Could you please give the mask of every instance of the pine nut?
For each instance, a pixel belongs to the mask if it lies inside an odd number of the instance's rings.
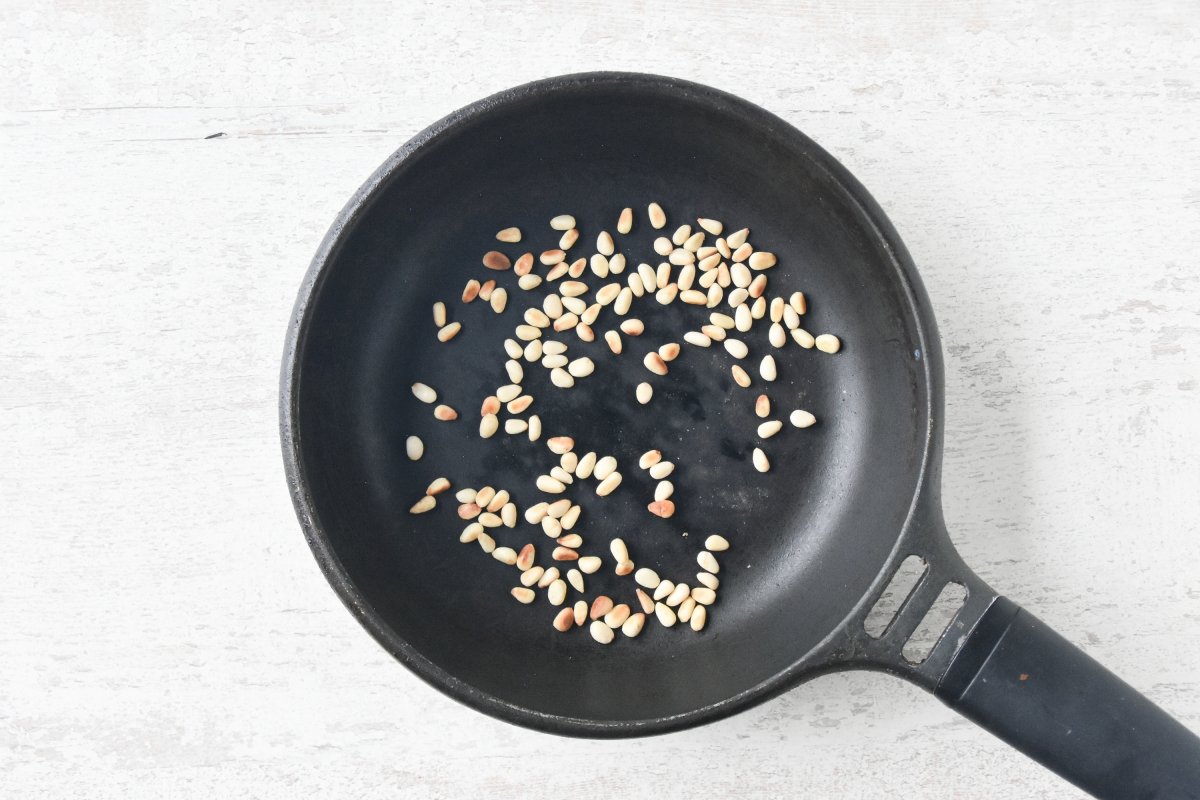
[[[507,403],[516,399],[521,393],[521,386],[515,383],[500,386],[496,391],[496,398],[502,403]]]
[[[541,334],[541,330],[534,326],[524,324],[516,326],[514,333],[519,340],[526,341],[534,340],[540,338]]]
[[[574,216],[567,214],[562,214],[552,218],[549,223],[551,228],[558,231],[565,231],[570,229],[576,227],[576,222]]]
[[[615,538],[610,541],[609,550],[616,562],[620,562],[629,560],[629,554],[627,546],[622,538]]]
[[[661,579],[655,571],[646,567],[635,570],[634,579],[636,583],[645,588],[653,590],[660,585]]]
[[[661,262],[655,272],[655,276],[654,287],[648,288],[648,292],[656,289],[660,290],[666,288],[671,282],[671,264],[667,262]]]
[[[614,330],[607,330],[604,335],[605,340],[611,351],[615,354],[620,354],[622,351],[622,341],[619,334]]]
[[[530,251],[520,255],[514,264],[513,269],[515,274],[520,277],[524,277],[530,274],[534,264],[534,256]]]
[[[684,224],[677,228],[670,238],[675,246],[680,246],[691,236],[692,230],[690,225]]]
[[[642,469],[648,469],[659,463],[662,459],[662,453],[658,450],[651,450],[642,454],[639,459],[639,467]]]
[[[549,587],[552,583],[560,578],[560,572],[558,567],[551,566],[553,567],[546,568],[542,576],[537,583],[538,588],[545,589]]]
[[[653,244],[653,248],[656,253],[661,256],[667,256],[674,250],[674,246],[669,238],[665,237],[657,237]]]
[[[761,423],[757,428],[757,434],[759,438],[765,439],[770,438],[776,434],[782,429],[783,423],[778,420],[772,420]]]
[[[662,358],[657,352],[651,351],[644,357],[644,364],[646,368],[654,374],[662,376],[668,374],[668,367]]]
[[[586,574],[592,574],[598,571],[602,565],[602,560],[596,556],[586,556],[578,559],[578,564],[579,570]]]
[[[543,501],[527,508],[524,516],[527,522],[531,524],[540,524],[543,519],[548,515],[548,511],[549,505]]]
[[[567,574],[567,579],[571,586],[578,592],[583,593],[585,590],[585,586],[582,572],[578,569],[571,568]]]
[[[725,329],[715,325],[703,325],[701,328],[701,333],[708,337],[714,342],[720,342],[727,338],[727,333]]]
[[[705,548],[714,552],[721,552],[729,549],[729,542],[725,537],[714,534],[705,538]]]
[[[596,276],[603,279],[608,277],[610,272],[610,264],[608,258],[603,254],[597,253],[592,255],[589,263],[592,271]]]
[[[664,479],[673,473],[675,466],[673,462],[668,460],[663,460],[652,465],[648,468],[650,476],[657,480]]]
[[[615,250],[614,242],[612,236],[606,231],[601,231],[597,237],[596,248],[599,252],[605,256],[612,256]]]
[[[449,406],[444,404],[439,404],[434,411],[434,417],[440,421],[452,421],[458,419],[458,414],[456,410]]]
[[[547,597],[550,603],[555,606],[561,606],[565,601],[567,593],[567,585],[563,580],[559,579],[552,582],[547,590]]]
[[[791,331],[792,338],[802,347],[806,349],[811,349],[815,344],[815,339],[811,334],[802,328],[796,328]]]
[[[557,367],[551,370],[550,380],[556,387],[563,388],[570,388],[574,386],[575,381],[573,376],[565,370],[559,367]]]
[[[561,524],[557,519],[547,516],[541,520],[541,526],[545,535],[551,538],[556,538],[561,535],[562,531]]]
[[[696,290],[686,290],[679,292],[679,299],[687,305],[706,306],[708,303],[708,295],[703,292]]]
[[[531,442],[536,441],[540,438],[542,430],[542,424],[539,415],[535,414],[529,417],[528,424],[528,438]]]
[[[729,267],[727,263],[722,262],[718,265],[717,272],[717,284],[724,289],[728,289],[732,283]]]
[[[747,290],[739,287],[731,291],[728,296],[727,301],[731,308],[736,308],[744,304],[750,295]]]
[[[678,294],[678,289],[677,285],[672,283],[658,290],[655,295],[656,301],[662,305],[668,305],[674,301]]]
[[[667,597],[673,590],[674,592],[675,585],[672,581],[665,579],[654,589],[653,597],[656,602]]]
[[[597,642],[604,645],[610,644],[615,637],[613,630],[600,619],[591,623],[589,627],[589,631],[593,639]]]
[[[731,278],[735,286],[742,288],[747,288],[752,283],[753,277],[749,269],[744,264],[736,263],[730,269]]]
[[[565,491],[565,485],[556,479],[548,475],[542,475],[537,478],[536,485],[539,490],[546,493],[557,494]]]
[[[493,528],[500,527],[503,523],[502,519],[496,514],[484,511],[480,514],[477,520],[487,528]]]
[[[476,540],[483,552],[490,554],[496,549],[495,539],[485,532],[478,533],[477,540]]]
[[[484,266],[490,269],[500,271],[509,269],[511,266],[511,262],[508,256],[497,251],[488,251],[483,257],[482,262]]]
[[[689,596],[681,602],[677,610],[677,616],[680,623],[687,623],[690,619],[697,605],[695,600]]]
[[[624,561],[621,561],[616,564],[614,571],[617,576],[625,576],[631,574],[635,568],[634,562],[628,560]]]
[[[594,362],[588,357],[581,357],[570,362],[567,367],[569,374],[577,378],[582,378],[590,375],[595,371]]]
[[[720,581],[715,575],[707,572],[701,572],[696,575],[698,581],[708,588],[715,591],[719,587]]]
[[[723,344],[729,354],[738,359],[743,359],[747,357],[748,353],[748,347],[743,341],[736,339],[726,339]]]
[[[524,586],[529,587],[533,586],[541,579],[545,572],[544,568],[540,566],[534,565],[523,571],[520,577],[520,581]]]
[[[736,248],[744,244],[748,236],[749,232],[749,228],[743,228],[727,236],[726,239],[727,244],[732,248]]]
[[[665,601],[666,605],[673,607],[678,606],[686,598],[690,595],[691,588],[686,583],[681,583],[676,585],[672,592],[668,595]]]
[[[503,312],[506,307],[508,297],[506,289],[501,287],[496,289],[492,294],[490,300],[490,304],[493,311],[498,314]]]
[[[759,372],[763,380],[771,382],[777,379],[777,367],[773,356],[768,354],[764,357],[760,363]]]
[[[433,480],[426,489],[426,495],[434,496],[443,492],[451,487],[450,481],[444,477],[438,477]]]
[[[436,497],[428,494],[419,499],[410,509],[410,514],[419,514],[426,513],[436,507]]]
[[[412,384],[412,391],[415,397],[422,402],[427,403],[434,403],[437,399],[437,394],[432,388],[425,384],[419,382]]]
[[[648,505],[648,510],[656,516],[666,519],[672,517],[676,509],[675,504],[669,499],[664,500],[656,500]]]
[[[522,395],[508,403],[506,407],[509,413],[516,414],[524,412],[532,403],[534,399],[531,395]]]
[[[492,553],[493,558],[507,565],[514,565],[517,560],[517,553],[512,548],[506,547],[497,547]]]
[[[588,613],[589,618],[595,620],[600,619],[606,614],[613,609],[614,605],[613,601],[608,596],[600,595],[593,600]]]
[[[655,613],[658,620],[664,627],[673,627],[676,623],[677,617],[673,609],[660,602],[655,605]]]
[[[582,510],[580,506],[576,505],[572,505],[570,509],[566,512],[560,520],[563,529],[568,530],[574,527],[578,520]]]
[[[731,259],[735,262],[745,262],[753,252],[753,249],[749,243],[743,243],[742,245],[736,248],[732,254]]]
[[[680,270],[676,283],[680,291],[690,290],[695,281],[696,271],[694,264],[685,264]]]
[[[652,227],[656,229],[662,229],[666,224],[666,216],[661,206],[655,202],[651,202],[648,207],[648,218]]]
[[[560,460],[560,466],[569,473],[573,473],[578,465],[579,457],[575,452],[571,451],[561,455]]]
[[[633,218],[633,213],[632,208],[627,207],[622,210],[618,218],[617,227],[618,232],[622,234],[628,234],[632,228]]]
[[[523,351],[523,356],[527,362],[537,362],[542,356],[543,349],[540,339],[533,339],[527,343]]]
[[[622,603],[614,606],[611,610],[604,615],[603,620],[605,624],[614,629],[619,629],[627,621],[630,616],[631,608],[626,604]]]
[[[620,290],[616,299],[613,304],[613,310],[618,316],[623,316],[629,312],[634,295],[630,288],[625,287]],[[631,275],[631,278],[636,277]]]
[[[544,355],[541,361],[542,366],[549,369],[564,367],[569,363],[569,359],[565,355],[557,354]]]
[[[769,471],[770,467],[770,463],[766,455],[762,449],[756,447],[753,451],[752,456],[753,464],[755,469],[762,473]]]
[[[750,331],[753,324],[753,321],[750,307],[746,305],[740,305],[735,312],[735,323],[736,327],[739,332],[746,332]]]
[[[496,495],[496,490],[490,486],[485,486],[477,491],[476,497],[474,502],[478,504],[481,508],[486,508],[494,498]]]
[[[460,519],[468,520],[477,518],[481,512],[481,507],[473,503],[463,503],[458,506],[457,513]]]
[[[581,457],[575,472],[576,477],[580,479],[585,479],[592,476],[597,460],[597,454],[590,451]]]
[[[731,330],[735,328],[736,323],[733,317],[719,312],[714,312],[710,314],[710,321],[715,325],[725,330]]]
[[[820,334],[815,339],[815,344],[817,349],[823,352],[831,354],[837,353],[840,349],[841,344],[839,338],[831,334]]]
[[[551,268],[546,274],[545,279],[548,282],[553,282],[569,274],[571,265],[564,261],[562,261]]]
[[[671,265],[681,266],[695,263],[695,255],[691,251],[681,248],[677,248],[669,253],[668,260]]]
[[[473,502],[477,495],[477,490],[470,488],[464,488],[456,492],[455,497],[458,502],[463,503]]]
[[[566,485],[568,485],[574,482],[573,476],[560,466],[557,465],[552,467],[549,474],[555,479]]]
[[[697,346],[706,348],[711,346],[712,342],[711,338],[703,333],[694,331],[689,331],[684,334],[684,340],[688,343]]]
[[[701,248],[697,254],[698,260],[698,267],[701,272],[708,273],[713,271],[717,268],[721,261],[721,254],[713,248]],[[715,281],[717,276],[713,274],[711,280]],[[711,250],[712,252],[706,254],[705,250]]]
[[[770,413],[771,406],[769,398],[764,394],[760,394],[755,403],[755,414],[761,418],[766,418]]]
[[[751,378],[741,366],[734,364],[731,368],[731,372],[734,380],[741,388],[748,388],[751,384]]]
[[[704,238],[704,233],[698,231],[689,236],[680,246],[684,249],[694,254],[702,246]]]
[[[643,297],[646,291],[641,275],[636,269],[627,276],[627,286],[634,297]]]
[[[573,549],[559,546],[552,551],[552,558],[556,561],[574,561],[578,560],[579,556],[578,552]]]
[[[765,315],[766,309],[766,303],[763,297],[767,287],[768,281],[766,275],[759,275],[753,280],[748,288],[748,293],[750,297],[761,301],[761,303],[756,303],[753,310],[754,318],[759,320]]]
[[[790,414],[789,419],[792,425],[798,428],[805,428],[810,427],[815,424],[816,420],[815,416],[808,411],[800,410],[795,410]]]
[[[640,607],[645,614],[651,614],[654,610],[654,602],[648,594],[640,588],[636,588],[635,591]]]
[[[658,348],[658,353],[664,362],[669,362],[675,360],[678,356],[681,349],[679,343],[666,343]]]
[[[697,556],[697,561],[700,567],[706,571],[715,574],[719,573],[720,568],[716,558],[711,552],[706,550],[700,552]]]
[[[794,330],[800,327],[800,315],[789,305],[784,307],[783,319],[784,325],[790,330]]]
[[[571,437],[563,436],[556,436],[547,440],[547,446],[551,451],[557,455],[561,455],[574,449],[575,442]]]
[[[500,513],[501,519],[505,527],[512,528],[516,527],[518,513],[516,504],[509,502],[502,507]]]
[[[414,435],[406,438],[406,455],[412,461],[420,460],[424,452],[424,445],[421,439]]]
[[[748,262],[751,268],[755,270],[764,270],[775,266],[777,262],[776,256],[772,253],[763,251],[760,251],[750,254]]]
[[[535,598],[535,594],[531,589],[523,587],[514,587],[510,592],[512,596],[520,602],[524,604],[532,603]]]
[[[691,597],[698,603],[702,605],[710,605],[715,602],[716,596],[715,591],[709,588],[703,587],[696,587],[691,590]]]
[[[570,508],[572,504],[570,498],[564,498],[549,504],[547,508],[547,516],[557,519],[561,518]]]
[[[634,638],[638,636],[643,629],[645,620],[645,614],[641,613],[636,613],[629,616],[621,626],[621,630],[624,635],[629,638]]]
[[[573,612],[573,620],[576,626],[582,626],[585,622],[587,618],[587,613],[588,607],[586,602],[582,600],[576,602],[572,610]]]
[[[726,238],[718,237],[715,242],[715,248],[720,255],[724,258],[730,258],[732,251],[728,244]]]
[[[564,250],[555,248],[542,252],[539,257],[539,261],[544,265],[550,266],[557,265],[563,262],[566,256]]]
[[[568,607],[560,610],[554,618],[553,627],[560,632],[566,632],[573,626],[574,622],[572,609]]]
[[[559,241],[559,249],[565,251],[570,249],[578,240],[580,234],[577,228],[571,228],[563,233]]]
[[[570,280],[564,282],[559,289],[560,293],[565,297],[578,297],[587,293],[589,287],[580,281]]]
[[[656,270],[645,263],[641,263],[638,268],[638,274],[643,289],[643,293],[653,293],[657,288],[657,274]]]
[[[698,605],[693,612],[689,623],[692,630],[696,632],[700,632],[704,628],[707,617],[707,611],[706,607],[702,605]]]
[[[786,345],[787,337],[785,330],[777,321],[770,326],[768,339],[771,345],[777,348],[781,348]]]
[[[605,456],[598,461],[593,471],[593,476],[598,480],[602,481],[606,479],[616,471],[618,464],[615,458],[611,456]]]
[[[640,336],[644,330],[644,325],[640,319],[632,318],[621,322],[620,327],[621,331],[630,336]]]

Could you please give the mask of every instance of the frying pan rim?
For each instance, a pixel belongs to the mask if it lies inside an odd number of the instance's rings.
[[[554,76],[511,87],[468,104],[426,127],[393,152],[352,195],[326,232],[306,272],[293,307],[281,365],[279,406],[281,443],[287,483],[303,534],[322,572],[337,596],[381,647],[428,684],[469,707],[514,724],[561,735],[613,738],[667,733],[722,719],[765,701],[809,678],[852,666],[849,662],[822,661],[819,656],[866,604],[905,541],[905,534],[923,497],[936,494],[937,487],[927,485],[938,454],[940,421],[933,411],[941,408],[940,351],[935,322],[919,275],[898,233],[862,184],[828,152],[794,126],[763,108],[728,92],[694,82],[648,73],[601,71]],[[469,684],[437,666],[389,627],[358,589],[330,543],[316,513],[302,456],[298,401],[304,343],[311,323],[309,313],[347,232],[372,203],[394,173],[440,135],[467,124],[501,106],[589,84],[635,86],[670,92],[727,112],[731,106],[803,144],[803,156],[843,190],[869,224],[874,235],[885,248],[917,330],[926,399],[924,441],[912,502],[890,555],[868,591],[842,621],[821,642],[784,669],[751,687],[717,702],[674,715],[634,720],[594,720],[541,712],[509,702]]]

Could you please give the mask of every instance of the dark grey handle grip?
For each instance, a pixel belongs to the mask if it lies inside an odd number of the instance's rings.
[[[1103,800],[1200,800],[1200,738],[1024,609],[1001,596],[988,608],[945,672],[935,692],[949,706],[1082,789]]]

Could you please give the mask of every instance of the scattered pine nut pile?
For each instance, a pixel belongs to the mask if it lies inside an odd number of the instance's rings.
[[[734,361],[730,367],[734,383],[748,390],[755,381],[743,364],[750,355],[749,334],[765,327],[767,344],[778,351],[787,347],[789,338],[800,348],[835,354],[841,341],[830,333],[814,336],[800,325],[807,308],[802,291],[767,298],[768,271],[777,265],[776,255],[752,248],[746,227],[725,236],[722,222],[700,217],[696,231],[688,223],[655,240],[653,250],[664,259],[656,268],[642,262],[621,281],[608,279],[626,272],[627,262],[609,231],[599,232],[592,256],[568,257],[581,238],[574,216],[560,214],[549,221],[560,237],[557,246],[536,256],[527,251],[515,258],[493,249],[481,261],[488,270],[515,272],[521,290],[530,291],[546,283],[555,285],[542,302],[525,308],[511,338],[505,339],[507,381],[480,403],[479,437],[490,440],[502,428],[507,435],[526,435],[531,442],[542,439],[542,421],[536,413],[524,416],[536,399],[522,389],[527,365],[541,365],[553,386],[566,389],[594,374],[596,366],[589,356],[571,358],[568,333],[587,343],[596,340],[594,328],[605,314],[625,318],[602,335],[614,358],[623,355],[626,337],[633,339],[645,333],[644,323],[629,316],[635,302],[681,303],[710,310],[707,323],[682,335],[684,343],[706,349],[719,342]],[[458,516],[468,523],[458,539],[475,544],[499,562],[519,569],[518,585],[510,593],[519,603],[534,604],[539,589],[558,611],[551,625],[564,633],[588,623],[593,640],[609,645],[619,629],[627,638],[638,637],[651,614],[666,628],[682,622],[701,632],[720,585],[717,555],[731,547],[725,536],[708,535],[697,558],[696,586],[661,578],[654,569],[636,566],[627,543],[619,537],[608,542],[614,575],[632,578],[632,603],[618,603],[604,594],[587,601],[585,577],[605,568],[604,557],[582,553],[584,538],[573,531],[583,509],[564,495],[594,481],[594,494],[606,498],[619,488],[623,479],[615,456],[577,450],[573,437],[555,434],[544,441],[557,461],[532,482],[545,499],[524,510],[524,519],[554,541],[550,567],[537,564],[537,548],[530,542],[517,549],[497,544],[493,533],[518,527],[519,511],[510,491],[489,486],[457,490]],[[647,512],[666,520],[675,514],[675,463],[653,448],[642,455],[637,466],[658,482]],[[670,364],[683,353],[680,343],[672,341],[646,351],[642,362],[652,377],[636,386],[635,397],[643,406],[653,401],[655,382],[669,379]],[[496,314],[504,314],[509,294],[493,280],[470,279],[462,292],[461,302],[487,301]],[[760,392],[752,405],[761,422],[754,433],[764,442],[781,433],[783,421],[772,418],[771,398]],[[417,382],[411,388],[418,400],[433,405],[435,419],[451,422],[460,416],[451,405],[439,404],[436,389]],[[437,477],[410,510],[415,515],[434,510],[439,495],[452,488],[449,478]],[[450,322],[445,302],[432,306],[438,341],[449,342],[463,329],[459,321]],[[769,385],[778,378],[777,362],[769,350],[757,364],[758,379]],[[656,202],[647,208],[647,220],[656,231],[667,227],[666,213]],[[817,423],[813,413],[795,408],[787,419],[801,430]],[[629,234],[634,224],[634,210],[625,207],[616,223],[618,235]],[[752,453],[753,467],[762,474],[770,470],[770,458],[760,445]],[[407,457],[417,462],[425,452],[423,442],[413,435],[406,440]],[[511,226],[495,234],[501,244],[522,242],[523,231]],[[588,272],[603,283],[597,287],[582,280]],[[548,268],[544,276],[535,273],[535,261]],[[716,310],[724,301],[733,315]],[[572,589],[581,598],[567,604]]]

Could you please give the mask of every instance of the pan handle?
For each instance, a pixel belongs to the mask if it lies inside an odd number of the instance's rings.
[[[1200,799],[1200,738],[1016,603],[1000,596],[988,607],[953,658],[934,693],[955,710],[1100,800],[1151,798],[1158,800]]]

